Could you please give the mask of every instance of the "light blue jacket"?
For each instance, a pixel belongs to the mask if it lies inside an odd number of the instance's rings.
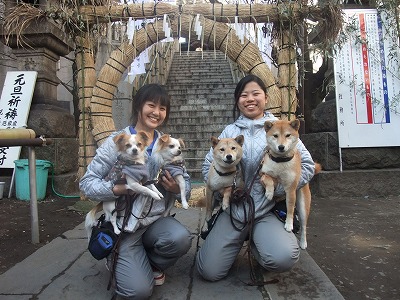
[[[262,160],[266,146],[266,134],[264,128],[265,121],[278,120],[273,114],[266,112],[262,118],[255,120],[248,119],[242,115],[233,123],[227,126],[222,132],[219,138],[232,138],[242,135],[244,136],[243,155],[241,165],[246,186],[249,187],[253,179]],[[270,211],[274,205],[274,201],[267,201],[265,197],[265,191],[259,180],[258,173],[250,194],[253,198],[255,205],[255,216],[256,218],[264,215]],[[303,143],[299,140],[297,147],[301,153],[302,163],[302,173],[298,188],[302,187],[311,180],[314,175],[314,163],[309,152],[305,147]],[[202,170],[203,177],[206,183],[207,181],[209,169],[213,160],[213,152],[211,148],[203,163]],[[285,194],[284,190],[282,185],[278,185],[275,190],[275,195],[280,196]],[[236,212],[238,219],[244,219],[240,212]]]
[[[88,166],[85,174],[80,180],[79,185],[81,192],[90,199],[96,201],[114,201],[120,197],[115,195],[112,191],[113,183],[104,179],[107,176],[117,159],[118,153],[112,138],[119,133],[125,132],[130,134],[129,127],[117,132],[112,133],[97,150],[96,155]],[[166,206],[165,201],[173,201],[180,198],[180,194],[165,193],[163,189],[158,189],[164,194],[165,198],[160,201],[154,200],[151,209],[151,213],[147,214],[151,204],[151,197],[141,196],[135,200],[132,212],[135,216],[141,216],[146,215],[147,217],[139,220],[133,217],[130,218],[126,231],[134,231],[140,227],[144,227],[149,225],[159,218],[165,212]],[[146,157],[147,165],[149,169],[150,179],[154,179],[157,175],[161,167],[151,156],[148,156],[146,151]],[[186,183],[186,189],[187,199],[189,199],[191,191],[190,176],[185,172],[184,176]],[[162,134],[157,131],[159,138]],[[117,223],[122,224],[122,219]]]

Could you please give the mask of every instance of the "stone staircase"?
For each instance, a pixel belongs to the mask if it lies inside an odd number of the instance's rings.
[[[218,136],[226,125],[233,121],[232,114],[234,99],[233,93],[236,85],[233,79],[229,61],[222,52],[217,52],[215,57],[214,51],[203,51],[203,59],[201,52],[175,53],[167,83],[167,89],[171,99],[171,111],[168,123],[162,130],[175,137],[183,139],[186,147],[184,153],[187,169],[193,181],[202,181],[201,168],[205,155],[209,151],[211,144],[210,140],[211,136]]]

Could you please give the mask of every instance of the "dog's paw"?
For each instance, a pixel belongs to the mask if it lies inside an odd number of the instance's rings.
[[[155,192],[151,191],[149,192],[149,196],[155,200],[159,200],[163,199]]]
[[[117,236],[118,235],[122,232],[116,227],[114,227],[114,232]]]
[[[286,231],[291,232],[293,229],[293,219],[290,219],[288,216],[285,222],[284,229],[285,227]]]
[[[307,248],[307,241],[304,239],[305,240],[301,239],[300,238],[300,242],[299,245],[300,243],[300,248],[304,250]]]
[[[274,193],[274,189],[266,188],[265,191],[265,195],[267,201],[268,199],[268,201],[272,200]]]
[[[208,232],[209,228],[208,230],[208,225],[207,221],[205,221],[201,230],[201,232]]]
[[[182,201],[182,206],[184,209],[188,209],[189,207],[188,203],[186,201]]]
[[[226,211],[225,210],[229,207],[229,204],[223,203],[222,204],[222,210]]]

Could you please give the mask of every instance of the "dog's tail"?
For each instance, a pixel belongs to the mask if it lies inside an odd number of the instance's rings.
[[[321,172],[322,168],[322,165],[320,164],[321,163],[315,162],[315,168],[314,175],[315,175]]]
[[[88,239],[89,240],[90,240],[92,229],[92,227],[96,226],[97,224],[96,216],[97,212],[101,211],[103,206],[102,207],[102,202],[100,202],[88,212],[85,218],[85,229],[87,233]]]

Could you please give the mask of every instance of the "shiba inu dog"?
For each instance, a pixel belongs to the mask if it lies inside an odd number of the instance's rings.
[[[229,207],[230,198],[234,187],[242,188],[244,185],[243,179],[240,171],[238,167],[243,154],[242,148],[244,141],[244,135],[240,135],[235,138],[225,138],[219,139],[215,137],[211,137],[211,141],[213,150],[213,161],[209,169],[208,178],[206,185],[206,211],[205,220],[202,228],[202,232],[208,232],[208,222],[211,218],[214,207],[213,198],[213,193],[217,191],[223,195],[222,206],[223,211]]]
[[[174,138],[167,134],[163,134],[157,141],[154,147],[153,152],[153,156],[158,163],[162,166],[162,171],[167,170],[179,185],[181,202],[184,209],[188,209],[189,206],[186,197],[186,187],[185,180],[183,176],[185,170],[186,172],[184,159],[182,155],[182,151],[185,147],[184,141],[181,139]],[[174,203],[168,203],[168,209],[172,207]]]
[[[299,213],[301,227],[300,246],[303,250],[307,248],[306,231],[307,222],[310,210],[311,200],[311,193],[308,183],[300,189],[296,191],[301,175],[301,156],[296,146],[299,139],[299,133],[300,121],[296,119],[297,120],[289,121],[280,120],[271,122],[267,120],[264,125],[267,139],[267,150],[262,163],[262,167],[260,171],[261,178],[260,180],[265,188],[265,195],[268,200],[272,200],[274,193],[274,189],[277,183],[282,183],[286,194],[286,201],[287,213],[284,227],[289,232],[293,230],[293,220],[296,201]],[[316,163],[315,168],[315,175],[321,170],[321,165]]]
[[[105,180],[111,180],[116,181],[121,179],[123,174],[125,175],[126,181],[126,188],[131,190],[136,193],[146,195],[156,200],[160,200],[164,197],[153,184],[142,185],[149,180],[149,175],[145,161],[145,155],[146,147],[150,144],[150,140],[147,134],[143,131],[140,131],[136,134],[131,134],[123,133],[116,135],[113,139],[119,154],[116,162]],[[97,224],[95,216],[97,212],[103,210],[105,214],[105,220],[111,222],[114,228],[114,232],[118,235],[120,231],[116,224],[117,216],[115,209],[115,201],[106,201],[98,203],[86,216],[85,221],[85,226],[89,239],[91,234],[91,228]]]

